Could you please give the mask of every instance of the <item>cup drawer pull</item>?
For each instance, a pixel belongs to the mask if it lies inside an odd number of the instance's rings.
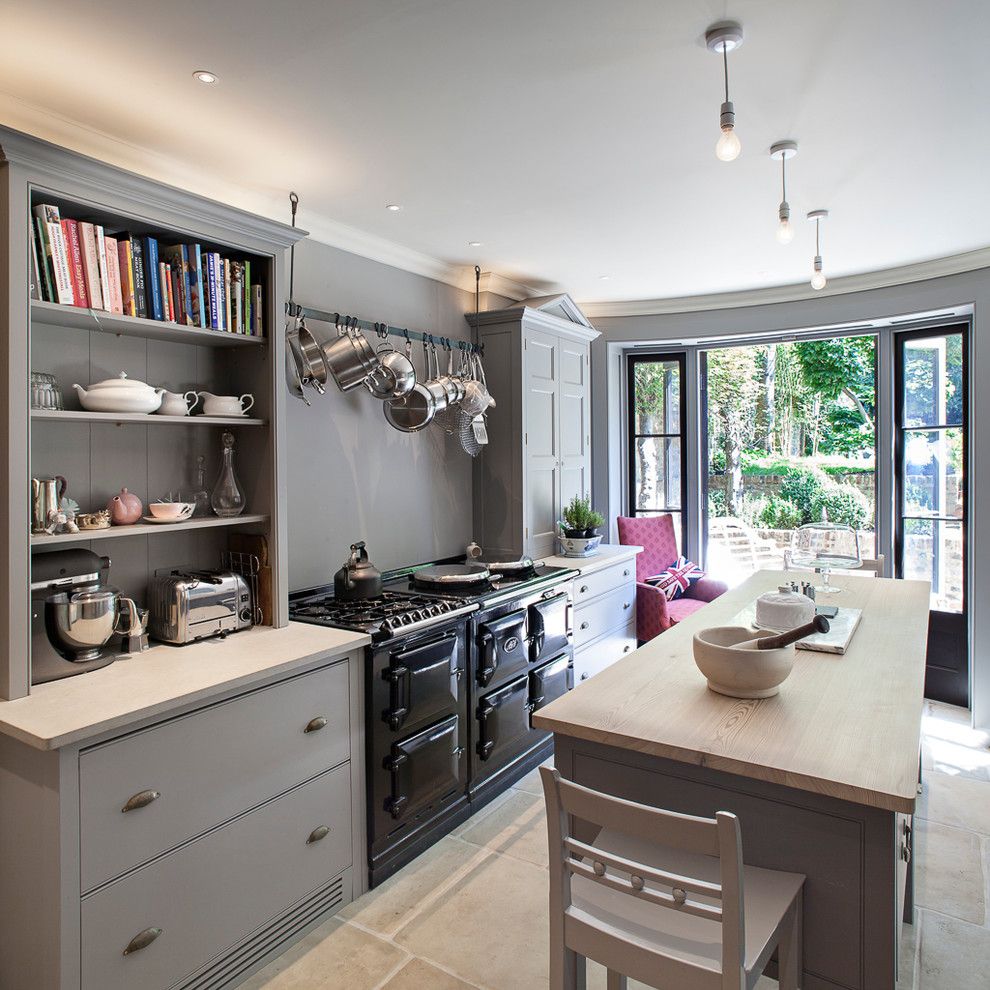
[[[631,602],[624,602],[622,608],[623,606],[623,610],[628,610],[631,606]]]
[[[313,718],[305,727],[304,732],[307,733],[318,731],[326,727],[328,723],[327,717],[319,716]]]
[[[146,929],[134,936],[123,951],[123,955],[126,956],[145,948],[155,941],[159,936],[163,934],[164,929],[156,927],[152,927]]]
[[[332,829],[326,825],[320,825],[312,831],[306,841],[306,844],[312,844],[320,841],[326,837]]]
[[[587,621],[583,621],[580,625],[580,629],[583,630],[587,630],[589,627],[590,623]]]
[[[583,594],[587,593],[589,589],[587,585],[582,585],[579,589],[579,593]]]
[[[161,796],[161,792],[149,789],[139,792],[131,797],[120,810],[125,813],[145,807],[149,805]]]

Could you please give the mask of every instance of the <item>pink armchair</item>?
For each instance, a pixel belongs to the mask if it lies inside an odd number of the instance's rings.
[[[706,577],[698,581],[682,596],[669,603],[662,591],[646,583],[645,579],[659,573],[677,560],[678,554],[672,515],[667,514],[656,517],[618,517],[619,544],[643,546],[645,550],[636,558],[637,578],[637,637],[641,643],[650,640],[724,593],[729,587],[723,582]]]

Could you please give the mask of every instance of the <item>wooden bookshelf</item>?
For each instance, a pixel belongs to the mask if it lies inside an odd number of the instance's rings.
[[[213,347],[238,347],[264,345],[268,338],[199,328],[151,319],[113,314],[103,311],[32,299],[30,306],[32,320],[57,326],[155,340],[194,344]]]

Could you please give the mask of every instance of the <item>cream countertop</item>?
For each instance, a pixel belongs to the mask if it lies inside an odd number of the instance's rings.
[[[371,643],[367,635],[314,625],[294,622],[283,628],[258,627],[228,636],[179,647],[159,645],[91,672],[32,687],[29,697],[0,703],[0,731],[38,749],[51,750],[90,738],[110,730],[124,729],[148,718],[241,688],[247,689],[316,660],[344,654]]]
[[[599,549],[599,554],[586,558],[578,558],[559,556],[552,556],[541,558],[541,562],[549,566],[564,567],[580,570],[582,574],[590,573],[622,561],[632,559],[643,551],[644,547],[606,544],[602,544]]]
[[[916,798],[930,593],[928,582],[833,575],[835,582],[846,589],[841,595],[821,596],[820,603],[862,608],[863,617],[845,656],[798,651],[792,673],[774,698],[741,701],[710,692],[693,659],[692,639],[696,630],[728,624],[762,592],[777,588],[783,572],[762,571],[532,716],[535,726],[561,735],[806,790],[893,811],[912,813]]]

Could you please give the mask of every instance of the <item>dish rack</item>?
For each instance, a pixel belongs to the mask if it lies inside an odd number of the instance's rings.
[[[253,624],[257,626],[262,624],[263,615],[259,603],[259,582],[260,562],[257,556],[249,553],[227,550],[222,550],[221,555],[221,568],[240,575],[247,582],[251,595]]]

